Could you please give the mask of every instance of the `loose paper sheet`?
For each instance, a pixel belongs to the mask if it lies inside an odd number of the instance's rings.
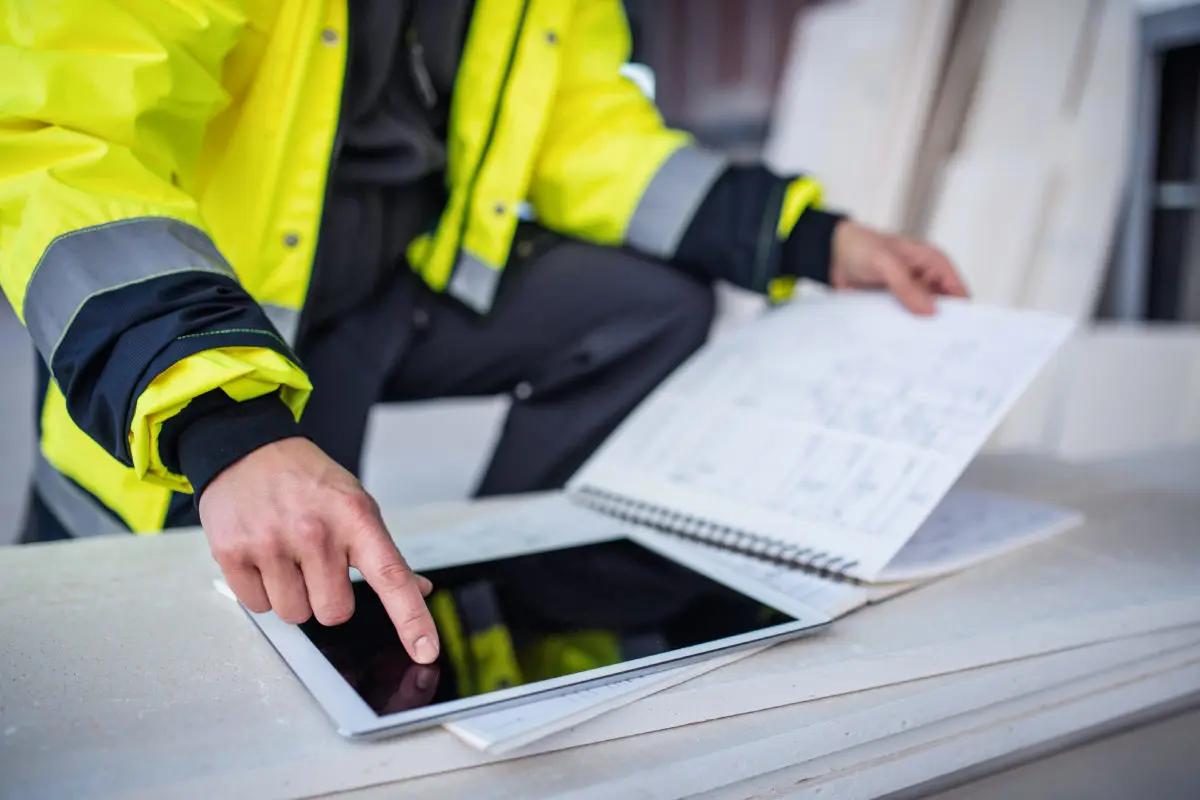
[[[934,317],[915,317],[885,295],[857,293],[810,297],[771,312],[705,347],[643,403],[572,480],[571,487],[596,489],[689,517],[835,555],[853,564],[846,572],[873,581],[939,502],[1041,366],[1067,336],[1072,323],[1057,315],[989,307],[943,298]]]

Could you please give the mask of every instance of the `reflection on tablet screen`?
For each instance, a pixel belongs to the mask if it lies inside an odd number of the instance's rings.
[[[787,623],[795,619],[627,539],[615,540],[424,572],[435,586],[428,600],[441,639],[441,655],[433,665],[416,665],[408,656],[375,593],[363,582],[354,583],[356,610],[350,622],[327,628],[312,620],[299,627],[376,714],[383,715],[602,667]]]

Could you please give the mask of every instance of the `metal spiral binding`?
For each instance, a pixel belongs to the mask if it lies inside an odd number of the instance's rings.
[[[857,583],[858,579],[847,573],[858,563],[829,552],[787,543],[754,534],[744,530],[720,524],[656,504],[648,503],[589,486],[584,486],[576,490],[579,501],[592,508],[615,518],[776,563],[780,563],[825,577]]]

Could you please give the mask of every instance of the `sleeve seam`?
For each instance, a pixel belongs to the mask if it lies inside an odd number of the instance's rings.
[[[209,331],[198,332],[177,336],[175,341],[194,339],[209,336],[243,333],[248,334],[258,334],[268,336],[281,344],[286,348],[290,349],[286,342],[275,332],[267,329],[239,327]]]

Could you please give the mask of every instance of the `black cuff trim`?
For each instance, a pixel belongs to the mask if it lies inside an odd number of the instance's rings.
[[[774,235],[787,181],[760,165],[729,167],[713,184],[677,246],[673,263],[706,278],[721,279],[754,291],[763,292],[778,268],[780,244]]]
[[[806,278],[828,284],[830,280],[830,273],[832,253],[832,240],[835,228],[846,215],[809,208],[802,212],[788,237],[783,244],[781,273]]]
[[[218,389],[196,398],[182,411],[164,424],[159,437],[159,451],[164,464],[171,471],[184,474],[192,484],[194,496],[197,500],[210,482],[229,466],[260,447],[282,439],[302,435],[290,410],[275,393],[239,403]]]

